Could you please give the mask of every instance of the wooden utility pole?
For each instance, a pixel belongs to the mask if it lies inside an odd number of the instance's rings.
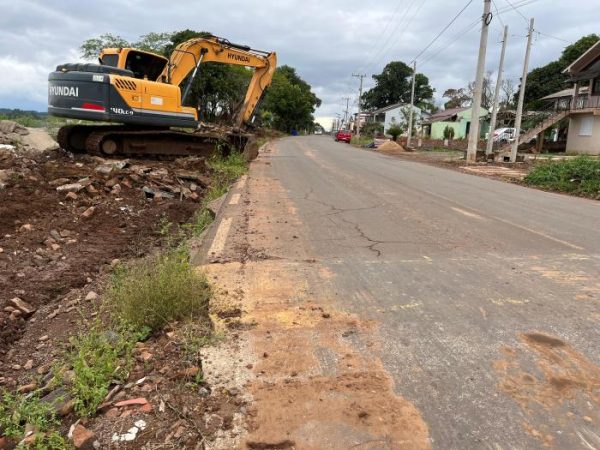
[[[505,25],[504,29],[501,53],[495,89],[493,104],[493,108],[490,126],[490,130],[487,143],[486,151],[486,155],[491,155],[493,150],[493,141],[494,137],[493,134],[496,127],[497,115],[499,107],[499,97],[502,80],[506,46],[507,46],[508,26]]]
[[[359,138],[360,136],[360,124],[361,106],[361,102],[363,87],[363,80],[366,75],[364,74],[353,74],[352,76],[360,79],[359,95],[358,100],[358,113],[357,118],[355,124],[356,130],[356,134]]]
[[[526,50],[520,89],[516,114],[514,127],[515,129],[515,138],[512,144],[510,160],[512,163],[516,163],[522,118],[522,113],[524,101],[525,90],[527,78],[533,32],[534,28],[534,18],[530,19],[530,23]]]
[[[412,78],[411,97],[408,128],[407,147],[410,148],[411,144],[412,131],[413,125],[414,103],[415,90],[416,70],[416,59],[413,63],[413,74]]]
[[[471,125],[470,127],[467,152],[467,163],[475,162],[479,139],[480,129],[480,118],[481,102],[485,65],[486,51],[488,36],[488,32],[492,17],[491,12],[491,0],[484,0],[484,11],[482,17],[482,24],[480,40],[480,44],[475,84],[472,103]]]

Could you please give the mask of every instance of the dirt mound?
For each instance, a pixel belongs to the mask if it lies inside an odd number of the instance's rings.
[[[0,120],[0,144],[3,150],[18,150],[41,151],[45,151],[57,149],[58,145],[55,140],[51,137],[45,129],[41,128],[27,128],[13,121],[7,120]]]
[[[204,191],[210,182],[204,160],[199,158],[185,158],[174,161],[110,160],[84,155],[72,155],[61,150],[45,152],[8,151],[0,154],[0,282],[0,359],[7,365],[0,364],[0,373],[6,373],[10,360],[18,361],[28,354],[36,353],[35,343],[21,341],[14,359],[4,356],[30,325],[30,321],[6,308],[8,301],[17,297],[39,310],[54,305],[71,290],[85,288],[97,275],[109,270],[112,260],[143,255],[158,243],[161,223],[184,223],[192,216]],[[62,315],[52,320],[58,328],[69,328],[68,319]]]
[[[378,147],[377,146],[377,150],[388,153],[393,153],[404,152],[405,150],[401,145],[394,141],[390,141],[392,140],[386,142]]]

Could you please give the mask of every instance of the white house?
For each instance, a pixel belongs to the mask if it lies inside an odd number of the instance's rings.
[[[382,108],[378,109],[372,112],[371,115],[374,121],[384,124],[384,134],[395,124],[399,125],[405,128],[408,126],[408,113],[411,105],[403,103],[398,103]],[[415,126],[419,125],[421,121],[423,113],[421,109],[416,106],[413,106],[413,119]]]
[[[570,120],[566,151],[570,153],[593,154],[600,155],[600,40],[567,68],[565,72],[575,84],[572,94],[572,99],[570,103]],[[588,88],[582,96],[582,87]]]

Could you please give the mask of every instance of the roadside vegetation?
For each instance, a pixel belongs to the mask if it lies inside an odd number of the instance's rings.
[[[0,429],[4,436],[16,442],[25,441],[17,448],[33,448],[39,450],[54,450],[71,449],[72,447],[62,436],[58,431],[60,422],[51,406],[46,403],[41,402],[37,396],[30,397],[20,394],[13,394],[5,392],[0,399]],[[34,431],[31,435],[23,439],[27,431]]]
[[[540,187],[544,189],[566,192],[578,195],[596,198],[600,198],[600,158],[595,158],[587,156],[578,156],[573,158],[556,161],[549,161],[541,163],[535,166],[525,178],[524,181],[527,184]]]
[[[374,140],[372,136],[364,135],[360,135],[362,136],[353,136],[351,139],[351,144],[362,147],[369,144],[373,143]]]
[[[96,308],[95,320],[83,318],[78,332],[70,338],[62,356],[53,367],[52,389],[62,389],[71,402],[76,415],[83,418],[93,418],[114,385],[126,383],[140,354],[140,343],[159,336],[166,326],[172,327],[177,324],[182,343],[184,358],[188,364],[197,363],[200,349],[219,340],[220,336],[214,334],[208,316],[209,304],[213,291],[204,274],[196,271],[191,264],[187,240],[203,232],[214,219],[207,205],[225,193],[236,179],[247,171],[247,164],[243,154],[233,153],[226,157],[216,156],[207,162],[211,172],[211,183],[198,211],[190,223],[178,227],[168,222],[161,223],[158,232],[163,242],[163,250],[135,262],[116,265],[106,287],[103,299]],[[26,448],[45,449],[68,449],[73,447],[60,433],[60,421],[52,405],[39,400],[42,390],[26,395],[0,391],[0,434],[18,444],[32,427],[35,432]],[[193,374],[195,385],[203,383],[203,375],[201,369]]]

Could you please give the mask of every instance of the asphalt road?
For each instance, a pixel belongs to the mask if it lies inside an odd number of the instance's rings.
[[[396,393],[414,404],[426,422],[432,447],[441,449],[518,448],[600,449],[600,202],[554,194],[387,156],[337,143],[327,136],[285,138],[279,142],[259,176],[279,182],[299,219],[293,232],[308,244],[305,252],[332,272],[327,289],[335,293],[336,308],[377,324],[378,352],[386,371],[392,376]],[[294,252],[283,239],[275,251],[282,260]]]

